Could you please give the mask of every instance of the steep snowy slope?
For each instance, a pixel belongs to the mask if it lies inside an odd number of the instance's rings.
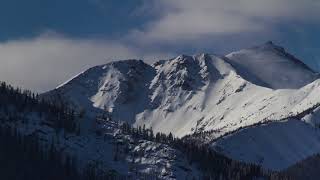
[[[309,68],[299,60],[290,54],[285,51],[284,48],[275,45],[271,42],[267,42],[266,44],[248,49],[241,50],[237,52],[230,53],[227,57],[227,61],[231,63],[236,69],[239,74],[246,79],[254,83],[271,88],[275,89],[292,88],[299,88],[311,82],[317,78],[316,74]]]
[[[114,118],[128,121],[133,123],[135,119],[135,115],[143,110],[147,107],[148,100],[146,95],[148,90],[147,85],[153,77],[155,73],[153,68],[149,65],[140,60],[126,60],[124,61],[119,61],[91,68],[86,71],[81,73],[65,83],[61,85],[54,90],[44,94],[42,96],[54,99],[60,99],[68,102],[79,109],[85,109],[88,115],[97,115],[95,114],[104,112],[111,113]]]

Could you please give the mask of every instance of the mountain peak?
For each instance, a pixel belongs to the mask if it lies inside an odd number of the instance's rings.
[[[254,47],[251,49],[258,50],[270,51],[280,56],[282,56],[287,59],[290,60],[295,63],[295,64],[300,66],[314,73],[317,73],[314,70],[307,65],[301,60],[296,57],[288,52],[285,48],[272,42],[273,41],[269,41],[264,44],[260,46],[259,46]]]
[[[264,44],[269,45],[274,45],[273,41],[268,41]]]
[[[239,74],[246,79],[256,84],[270,88],[275,89],[296,89],[301,87],[314,81],[317,77],[313,70],[306,65],[301,61],[292,55],[285,51],[283,47],[275,45],[272,41],[268,41],[268,42],[262,45],[253,47],[248,49],[245,49],[235,52],[226,55],[228,62],[233,65]]]

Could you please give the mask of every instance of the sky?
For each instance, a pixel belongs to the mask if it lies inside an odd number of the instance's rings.
[[[320,71],[320,1],[316,0],[179,0],[56,0],[0,0],[0,81],[5,81],[17,86],[33,90],[40,93],[51,89],[82,71],[92,66],[107,63],[113,60],[130,59],[142,59],[149,63],[162,59],[170,58],[180,54],[212,53],[222,55],[241,49],[261,44],[270,40],[284,47],[291,53],[316,70]]]

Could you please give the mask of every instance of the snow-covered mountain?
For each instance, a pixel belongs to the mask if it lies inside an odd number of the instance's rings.
[[[269,42],[260,46],[235,52],[225,56],[219,56],[211,54],[201,54],[192,56],[182,55],[172,59],[159,61],[151,65],[147,64],[140,60],[130,60],[118,61],[95,67],[81,73],[72,79],[53,90],[42,95],[47,98],[61,99],[80,109],[85,109],[88,116],[93,117],[101,113],[105,113],[116,121],[125,121],[133,125],[151,127],[157,132],[172,133],[179,137],[196,133],[206,132],[205,143],[212,143],[213,149],[221,152],[235,159],[261,164],[265,167],[273,169],[283,169],[315,153],[320,152],[320,148],[316,145],[312,146],[313,143],[320,143],[319,134],[317,129],[319,120],[316,118],[319,113],[317,108],[320,103],[318,93],[320,89],[320,81],[317,74],[300,61],[280,47]],[[255,151],[262,147],[259,142],[266,140],[265,151]],[[308,143],[308,149],[299,147],[302,143]],[[278,165],[276,159],[285,159],[282,164]],[[293,134],[300,131],[301,137],[297,138]],[[256,137],[257,141],[249,141],[248,137]],[[273,122],[284,123],[280,125],[272,125]],[[277,138],[277,136],[284,136],[287,138]],[[84,127],[93,126],[88,123]],[[235,146],[240,151],[234,150]],[[274,136],[268,136],[269,132]]]

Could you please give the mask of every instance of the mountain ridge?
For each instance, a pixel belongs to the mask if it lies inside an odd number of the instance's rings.
[[[152,129],[156,132],[171,133],[178,137],[209,131],[215,132],[210,136],[211,141],[241,128],[269,121],[280,121],[313,108],[320,100],[317,94],[320,88],[320,81],[317,74],[293,56],[287,53],[284,49],[269,42],[263,45],[231,53],[225,56],[219,56],[211,54],[201,54],[190,56],[184,54],[168,60],[161,60],[150,65],[140,60],[117,61],[91,68],[54,90],[41,95],[46,98],[55,97],[60,97],[77,108],[86,109],[87,115],[93,118],[99,114],[104,114],[116,121],[123,121],[136,126],[145,126]],[[318,126],[318,121],[313,120],[312,115],[308,114],[299,119],[313,128]],[[289,162],[281,167],[283,168],[295,162]],[[220,143],[227,146],[227,140]],[[83,127],[93,127],[88,123]],[[244,152],[250,155],[250,151]],[[247,162],[251,162],[249,157]]]

